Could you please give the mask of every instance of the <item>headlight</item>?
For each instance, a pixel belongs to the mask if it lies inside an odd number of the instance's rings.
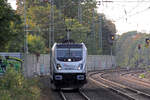
[[[83,64],[80,64],[77,69],[80,70],[83,68]]]
[[[57,69],[59,70],[63,69],[62,68],[60,64],[57,64]]]

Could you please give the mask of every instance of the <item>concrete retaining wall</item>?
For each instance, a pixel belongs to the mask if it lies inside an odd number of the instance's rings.
[[[24,75],[28,77],[34,76],[37,75],[45,75],[49,74],[50,70],[49,69],[49,64],[50,58],[48,54],[42,54],[38,57],[35,55],[27,55],[24,60],[25,60],[24,63],[25,61],[24,66],[23,70],[24,68]]]
[[[49,67],[50,63],[49,65],[50,58],[48,54],[42,54],[38,57],[35,55],[29,55],[25,56],[24,66],[23,70],[24,68],[24,75],[28,77],[31,77],[37,75],[48,75],[50,71]],[[107,69],[110,68],[115,67],[116,63],[115,58],[113,55],[112,57],[108,55],[88,55],[87,60],[87,69],[88,71],[95,70]]]
[[[87,58],[87,69],[90,70],[97,70],[108,69],[116,66],[116,63],[115,58],[113,55],[112,57],[108,55],[89,55]]]

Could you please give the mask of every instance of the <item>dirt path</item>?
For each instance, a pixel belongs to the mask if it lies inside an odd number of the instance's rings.
[[[41,86],[41,91],[42,89],[41,93],[42,91],[41,95],[41,99],[39,100],[60,100],[60,97],[56,91],[51,90],[50,85],[50,78],[48,77],[42,77],[40,78]]]

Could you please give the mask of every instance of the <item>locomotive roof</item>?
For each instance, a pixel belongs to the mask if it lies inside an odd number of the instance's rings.
[[[82,48],[82,45],[84,44],[80,43],[81,44],[77,43],[79,44],[75,43],[64,43],[60,44],[57,44],[56,47],[59,48]]]

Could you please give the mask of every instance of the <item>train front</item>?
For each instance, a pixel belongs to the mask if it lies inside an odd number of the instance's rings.
[[[86,82],[86,58],[87,50],[84,44],[82,43],[80,44],[57,44],[55,50],[55,64],[54,62],[55,70],[53,76],[55,86],[61,88],[79,88],[83,86]]]

